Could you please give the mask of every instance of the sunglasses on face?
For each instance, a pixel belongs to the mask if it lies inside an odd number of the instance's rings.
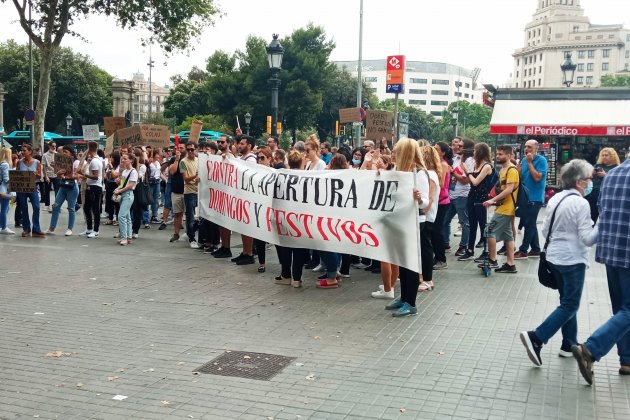
[[[192,149],[185,149],[189,152],[193,152],[196,150],[194,149],[190,148]]]
[[[218,144],[224,144],[227,142],[225,141],[217,141]]]

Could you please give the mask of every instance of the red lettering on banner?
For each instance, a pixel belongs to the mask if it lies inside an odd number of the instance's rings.
[[[207,161],[208,180],[214,182],[226,185],[227,186],[236,189],[238,188],[238,180],[236,167],[232,164],[228,163]]]
[[[361,225],[360,225],[358,229],[358,232],[367,236],[372,240],[372,243],[369,243],[366,239],[365,244],[366,245],[372,247],[378,247],[380,244],[378,239],[375,234],[371,232],[372,228],[369,224],[365,223]]]
[[[371,226],[367,222],[357,226],[355,221],[329,217],[318,216],[316,220],[313,215],[286,211],[271,208],[267,208],[265,215],[266,226],[268,233],[273,231],[280,236],[285,236],[299,238],[307,236],[310,239],[314,239],[311,229],[313,224],[319,236],[325,241],[330,241],[336,239],[339,243],[348,240],[354,244],[359,244],[363,243],[367,246],[372,247],[378,247],[380,243]]]
[[[222,191],[209,188],[209,199],[208,208],[215,211],[220,214],[234,220],[247,224],[249,224],[251,220],[249,214],[250,201],[241,199],[230,195]]]

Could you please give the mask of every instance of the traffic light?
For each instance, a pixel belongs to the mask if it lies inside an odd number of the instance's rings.
[[[346,135],[346,127],[345,125],[341,125],[339,128],[339,135],[344,136]]]
[[[282,133],[282,124],[279,120],[277,123],[277,135],[281,135]]]
[[[266,133],[269,135],[271,135],[272,119],[272,117],[271,116],[267,116]]]

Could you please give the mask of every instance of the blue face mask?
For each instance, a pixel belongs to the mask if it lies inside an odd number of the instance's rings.
[[[584,193],[584,197],[588,196],[592,191],[593,189],[593,181],[591,180],[590,179],[585,189]]]
[[[360,159],[354,159],[353,157],[352,162],[352,164],[357,165],[358,165],[362,162],[361,161]]]

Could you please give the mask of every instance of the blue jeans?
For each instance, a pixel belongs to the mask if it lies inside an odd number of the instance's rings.
[[[562,329],[562,342],[563,348],[567,349],[571,346],[577,344],[577,325],[576,314],[579,308],[584,283],[586,266],[582,263],[573,265],[557,265],[549,263],[550,268],[558,282],[560,298],[560,304],[543,322],[535,331],[536,335],[542,342],[546,344],[550,338],[554,336],[558,330]]]
[[[29,193],[17,193],[17,203],[21,210],[22,214],[22,227],[25,232],[31,232],[31,224],[29,219],[28,206],[28,201],[30,200],[33,210],[33,215],[32,219],[34,232],[41,232],[39,220],[40,214],[40,199],[39,195],[37,191]]]
[[[540,248],[538,231],[536,223],[540,209],[542,206],[542,202],[530,202],[523,210],[521,220],[524,228],[523,241],[518,250],[522,252],[527,253],[530,247],[532,251],[540,252],[541,248]]]
[[[3,198],[0,198],[0,229],[6,229],[7,227],[7,218],[10,207],[10,198],[7,194],[7,196]]]
[[[153,202],[151,205],[151,217],[157,219],[158,215],[158,211],[160,195],[160,183],[159,181],[153,184],[150,184],[151,192],[152,192]]]
[[[445,244],[450,244],[451,222],[456,213],[458,216],[459,222],[462,226],[462,234],[459,246],[463,247],[467,247],[469,238],[469,224],[467,210],[467,197],[453,198],[444,218],[444,228],[443,232]]]
[[[189,242],[195,241],[195,212],[197,205],[197,201],[198,195],[195,193],[191,193],[189,194],[184,194],[185,211],[186,221],[186,233],[188,237]]]
[[[585,344],[595,360],[599,361],[601,357],[605,356],[612,348],[616,343],[621,364],[630,365],[630,268],[619,268],[606,265],[609,293],[611,301],[613,316],[604,324],[597,329],[588,339]]]
[[[68,212],[68,229],[72,230],[75,223],[76,212],[75,207],[79,192],[78,184],[75,183],[74,188],[68,188],[62,187],[58,188],[56,195],[51,218],[50,226],[51,230],[56,228],[61,207],[65,200],[68,204],[67,208]]]
[[[337,275],[341,258],[340,254],[334,252],[322,251],[320,249],[319,254],[321,260],[324,264],[326,268],[326,275],[328,279],[335,279]]]
[[[119,225],[119,231],[121,239],[125,238],[130,239],[132,238],[132,226],[131,211],[131,207],[134,201],[134,196],[133,191],[129,190],[122,193],[122,198],[120,204],[118,219]]]

